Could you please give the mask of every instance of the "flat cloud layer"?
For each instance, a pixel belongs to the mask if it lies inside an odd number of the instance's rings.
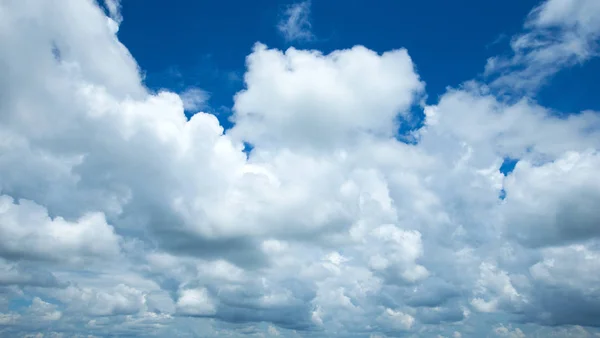
[[[595,0],[548,0],[532,11],[523,34],[513,40],[514,55],[488,60],[487,74],[503,71],[490,85],[471,81],[442,95],[436,105],[424,106],[425,124],[412,132],[413,143],[401,142],[396,138],[400,122],[425,95],[425,79],[420,79],[408,51],[399,49],[380,54],[361,46],[329,53],[291,48],[283,52],[257,43],[246,61],[245,88],[235,96],[233,127],[226,131],[212,114],[198,113],[187,119],[184,110],[200,106],[205,98],[199,88],[182,96],[168,92],[152,93],[143,86],[137,63],[115,36],[121,19],[116,1],[109,1],[110,18],[91,0],[10,0],[0,3],[0,185],[0,336],[103,336],[173,336],[450,337],[594,337],[600,332],[600,183],[600,113],[588,111],[563,117],[525,97],[501,98],[494,96],[503,85],[532,90],[554,73],[547,64],[562,66],[595,54],[600,9]],[[544,29],[559,27],[562,39],[542,40]],[[505,158],[518,159],[514,171],[504,174],[499,171]],[[532,79],[526,75],[542,68],[549,70]],[[245,143],[254,148],[246,155]]]

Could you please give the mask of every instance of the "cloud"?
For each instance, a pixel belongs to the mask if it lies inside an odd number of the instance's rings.
[[[233,128],[225,130],[214,115],[200,112],[187,119],[186,110],[200,110],[207,97],[197,87],[182,93],[150,92],[143,86],[137,63],[117,38],[115,27],[94,1],[11,1],[0,4],[0,65],[7,65],[0,80],[0,299],[0,335],[19,336],[46,334],[112,336],[184,336],[379,337],[390,336],[449,337],[594,336],[599,328],[598,221],[600,124],[599,112],[587,111],[560,118],[550,109],[520,95],[509,101],[495,96],[492,85],[470,81],[441,95],[437,102],[424,106],[425,124],[414,132],[414,144],[397,140],[398,123],[425,94],[425,85],[405,48],[378,53],[361,46],[326,53],[290,48],[284,52],[257,43],[246,59],[245,88],[234,96]],[[549,0],[531,12],[524,35],[556,24],[589,38],[594,30],[593,3]],[[511,173],[499,172],[506,157],[518,162]],[[505,70],[517,82],[522,75],[510,67]],[[527,67],[540,67],[539,60],[531,57]],[[253,150],[245,154],[244,144],[252,144]]]
[[[324,149],[328,150],[369,136],[384,137],[394,135],[397,127],[396,117],[400,114],[405,114],[425,88],[415,71],[413,62],[405,49],[389,51],[380,55],[361,46],[324,55],[317,51],[307,51],[290,48],[285,53],[257,44],[247,59],[248,70],[245,75],[246,88],[235,96],[234,114],[235,126],[229,133],[232,137],[242,139],[258,147],[284,147]],[[381,88],[375,92],[371,88]]]
[[[494,328],[493,332],[494,332],[496,336],[501,337],[519,338],[523,338],[526,337],[522,330],[518,328],[517,328],[513,330],[509,327],[508,328],[504,326],[501,326]]]
[[[276,27],[286,40],[291,42],[298,41],[309,41],[315,38],[312,32],[312,27],[310,19],[311,0],[295,3],[287,6],[283,13],[283,17]]]
[[[209,297],[208,292],[204,287],[199,289],[193,289],[181,290],[177,304],[178,312],[185,315],[198,316],[210,316],[215,314],[216,312],[214,301]]]
[[[513,37],[510,44],[513,54],[509,56],[499,56],[488,59],[485,69],[485,74],[493,79],[492,86],[505,90],[520,92],[534,92],[561,69],[582,63],[598,55],[598,37],[600,37],[600,6],[596,0],[546,0],[531,11],[524,25],[525,33]]]
[[[108,10],[110,18],[114,20],[118,25],[122,22],[123,18],[121,14],[121,5],[120,0],[104,0],[105,5]]]
[[[0,196],[0,256],[9,259],[27,258],[41,260],[56,260],[83,261],[88,257],[117,256],[120,250],[118,237],[111,226],[107,224],[103,214],[99,213],[85,214],[75,222],[68,222],[61,218],[50,219],[45,209],[30,201],[20,200],[17,205],[9,196]]]
[[[600,188],[595,185],[599,183],[594,178],[592,171],[599,166],[597,153],[592,150],[581,152],[568,152],[553,162],[539,166],[534,166],[529,161],[524,161],[518,164],[515,171],[505,180],[505,189],[507,193],[506,203],[504,207],[511,227],[506,231],[528,245],[547,245],[564,244],[596,237],[600,234],[596,226],[600,221],[600,216],[593,206],[600,202]],[[563,179],[569,177],[568,181]]]
[[[414,323],[415,319],[411,315],[398,311],[393,310],[388,308],[384,312],[378,319],[381,323],[387,330],[394,331],[401,331],[410,330]]]
[[[198,112],[201,109],[206,106],[206,103],[210,95],[206,92],[201,89],[192,87],[187,89],[181,93],[179,95],[183,103],[183,106],[186,111]]]

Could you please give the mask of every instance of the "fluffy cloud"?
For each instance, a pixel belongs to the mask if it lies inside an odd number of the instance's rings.
[[[178,312],[185,315],[198,316],[210,316],[215,314],[216,310],[214,302],[210,297],[207,290],[204,287],[199,289],[191,289],[181,290],[177,304]]]
[[[282,147],[305,148],[309,147],[331,151],[332,147],[347,147],[367,136],[386,137],[393,136],[396,131],[398,114],[406,112],[424,86],[415,72],[413,63],[406,50],[402,49],[387,52],[380,55],[361,46],[324,55],[317,51],[306,51],[290,48],[285,53],[257,44],[247,60],[248,71],[245,75],[246,89],[236,95],[234,109],[235,125],[230,134],[260,148]]]
[[[596,170],[600,165],[600,159],[596,151],[591,150],[582,152],[568,152],[553,162],[538,166],[533,165],[528,161],[519,162],[514,171],[505,181],[506,198],[505,213],[509,227],[507,231],[526,244],[535,245],[560,244],[594,238],[600,235],[600,230],[597,225],[600,224],[600,216],[596,207],[600,202],[600,181],[596,176]]]
[[[118,237],[111,226],[107,224],[103,214],[99,213],[85,214],[75,222],[69,222],[59,217],[51,219],[44,208],[30,201],[20,200],[17,205],[9,196],[0,196],[0,255],[7,259],[24,258],[42,260],[67,260],[74,261],[83,260],[87,257],[117,256],[120,250]]]
[[[600,184],[595,174],[600,170],[600,114],[590,111],[562,118],[525,96],[504,101],[493,94],[497,85],[468,82],[443,94],[435,104],[424,106],[425,124],[412,132],[415,142],[408,144],[396,139],[399,123],[423,97],[425,88],[406,49],[377,53],[361,46],[324,54],[313,50],[276,50],[257,43],[246,60],[245,88],[234,97],[233,127],[226,131],[212,114],[198,113],[188,119],[183,112],[198,109],[207,96],[198,88],[179,94],[165,91],[153,94],[144,88],[136,61],[115,36],[122,18],[118,1],[106,1],[108,16],[91,0],[3,1],[0,7],[0,242],[0,335],[129,336],[271,336],[376,337],[389,336],[450,337],[592,336],[600,324],[598,261]],[[526,23],[528,31],[514,41],[515,57],[504,60],[510,81],[520,81],[524,74],[511,68],[523,64],[531,71],[547,65],[544,52],[561,68],[574,56],[558,54],[549,43],[525,50],[541,30],[557,27],[580,42],[591,42],[598,34],[596,2],[548,0],[534,10]],[[306,8],[297,13],[292,6],[287,23],[306,25]],[[505,158],[518,160],[512,173],[499,172]],[[254,148],[245,154],[244,142]]]

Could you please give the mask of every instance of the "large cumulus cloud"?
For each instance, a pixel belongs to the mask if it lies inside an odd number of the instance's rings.
[[[198,106],[198,100],[165,91],[154,93],[144,87],[136,61],[115,36],[121,19],[118,2],[108,1],[108,15],[92,0],[6,1],[0,3],[0,206],[0,334],[10,336],[47,335],[218,336],[225,335],[379,337],[383,336],[458,337],[592,336],[600,325],[598,229],[600,196],[600,114],[589,110],[563,118],[527,96],[497,97],[499,87],[521,83],[524,90],[534,90],[553,70],[522,82],[528,73],[513,68],[535,71],[549,62],[543,55],[554,56],[553,64],[564,66],[595,53],[598,8],[593,0],[548,0],[535,9],[526,21],[526,32],[513,41],[514,55],[488,61],[487,72],[505,74],[488,85],[471,81],[444,93],[434,105],[422,105],[426,87],[406,49],[377,53],[361,46],[327,53],[292,48],[282,51],[257,43],[246,60],[245,88],[235,96],[231,129],[225,131],[214,115],[200,112],[187,119],[183,111]],[[415,105],[424,108],[424,126],[411,132],[412,143],[399,142],[398,129]],[[543,31],[558,26],[564,39],[540,41]],[[499,172],[506,157],[518,161],[512,173]],[[562,48],[572,41],[585,43],[586,50]]]

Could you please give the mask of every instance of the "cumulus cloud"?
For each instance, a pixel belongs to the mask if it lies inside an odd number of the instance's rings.
[[[332,147],[340,148],[367,137],[392,137],[397,129],[396,117],[400,114],[406,114],[410,106],[423,91],[424,86],[415,71],[413,62],[405,49],[393,50],[380,55],[364,47],[359,46],[325,55],[317,51],[308,51],[291,48],[284,52],[268,48],[258,43],[247,60],[248,70],[245,75],[246,88],[235,96],[234,115],[235,125],[229,135],[247,141],[260,148],[277,147],[311,148],[330,151]]]
[[[595,177],[595,170],[600,164],[598,155],[594,149],[581,152],[568,152],[551,163],[536,166],[527,160],[519,163],[512,174],[506,178],[505,187],[507,194],[506,203],[503,207],[510,227],[507,231],[526,244],[533,245],[563,244],[597,237],[599,233],[600,215],[594,207],[600,203],[600,182]]]
[[[85,214],[75,222],[69,222],[59,217],[51,219],[44,208],[28,200],[19,200],[18,205],[9,196],[0,196],[0,255],[7,259],[24,258],[43,260],[51,259],[76,261],[91,257],[113,256],[118,255],[120,250],[118,237],[111,226],[107,224],[103,214],[99,213]]]
[[[0,335],[190,336],[443,337],[593,336],[600,325],[599,234],[598,230],[600,114],[591,110],[561,118],[529,96],[505,100],[494,96],[494,83],[468,82],[443,94],[437,102],[424,106],[425,120],[410,144],[397,140],[399,124],[425,94],[425,86],[408,51],[401,48],[380,53],[358,46],[329,53],[291,48],[282,51],[257,43],[246,58],[245,88],[234,96],[233,127],[226,131],[214,115],[201,112],[187,118],[185,113],[206,105],[206,93],[197,87],[181,93],[147,91],[136,62],[115,35],[120,19],[119,1],[105,1],[108,14],[94,1],[67,0],[35,1],[25,0],[0,3],[0,230]],[[574,54],[561,54],[538,36],[544,30],[559,26],[562,36],[590,43],[598,34],[596,2],[547,0],[528,16],[525,33],[514,39],[528,44],[505,61],[502,76],[530,89],[513,66],[525,64],[530,71],[553,64],[552,72],[569,65]],[[296,40],[306,34],[309,2],[290,6],[282,28]],[[499,171],[506,158],[518,162],[511,173]]]
[[[210,297],[207,290],[204,287],[199,289],[191,289],[181,290],[177,304],[178,312],[185,315],[198,316],[210,316],[215,314],[216,310],[214,302]]]

